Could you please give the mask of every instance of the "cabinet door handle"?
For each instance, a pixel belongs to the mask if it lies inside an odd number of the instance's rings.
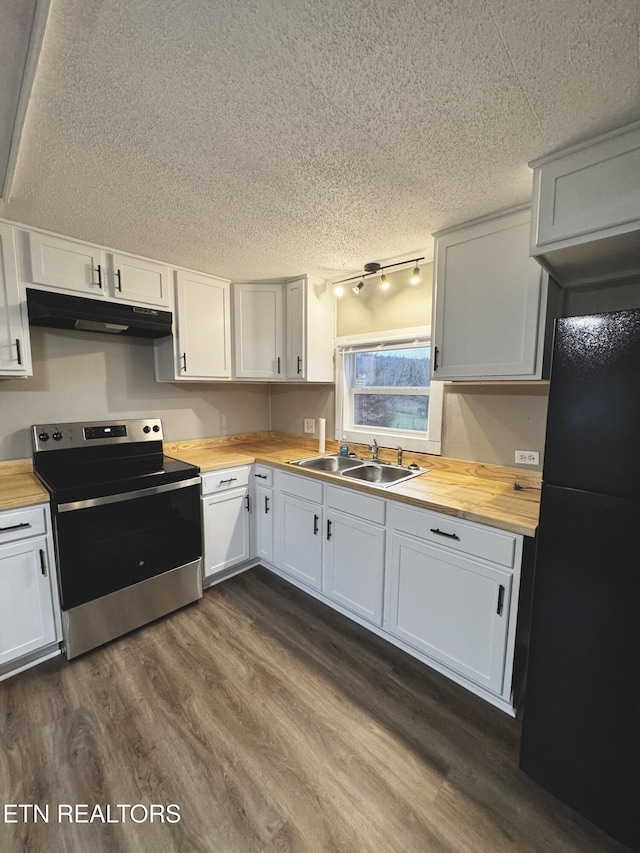
[[[47,575],[47,569],[45,553],[43,549],[39,549],[40,560],[41,574],[46,577]]]
[[[17,354],[17,361],[18,365],[22,365],[22,361],[21,348],[20,340],[21,339],[17,338],[15,339],[15,343]]]
[[[460,537],[454,533],[449,533],[442,531],[438,529],[431,528],[430,531],[435,534],[448,538],[458,541],[460,541]]]
[[[226,484],[236,481],[238,479],[235,477],[231,477],[231,478],[219,480],[219,485]]]
[[[439,351],[437,347],[434,347],[433,371],[433,373],[437,372],[438,368],[438,355]]]
[[[266,515],[270,510],[269,509],[269,497],[265,495],[264,502],[265,502],[265,506],[264,511]]]
[[[332,524],[331,520],[327,520],[327,541],[331,541],[332,534],[331,530]]]
[[[302,369],[302,357],[298,355],[297,360],[297,373],[301,375]]]
[[[115,273],[116,280],[116,287],[118,291],[122,292],[122,285],[121,270],[117,269]]]
[[[318,524],[319,520],[319,517],[316,513],[314,516],[314,527],[313,531],[314,535],[317,535],[319,530]]]
[[[277,374],[280,375],[281,371],[281,361],[280,356],[278,356],[276,362],[277,360]]]
[[[249,513],[250,511],[250,497],[248,494],[245,497],[246,505],[246,509]]]
[[[4,527],[0,527],[0,533],[8,532],[9,531],[27,528],[31,527],[31,523],[19,523],[10,526]]]
[[[102,268],[101,264],[97,264],[96,270],[98,277],[98,279],[97,286],[101,288],[103,287],[102,278]]]
[[[186,373],[187,367],[186,352],[183,352],[181,359],[183,363],[182,366],[182,370]]]
[[[265,479],[269,478],[266,476],[268,475],[260,474],[256,473],[255,475],[254,473],[254,477]]]
[[[505,589],[504,585],[499,585],[498,593],[497,610],[497,615],[502,615],[504,602]]]

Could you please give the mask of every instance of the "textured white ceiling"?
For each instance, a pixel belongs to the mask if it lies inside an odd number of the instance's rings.
[[[640,118],[640,0],[190,0],[53,0],[10,198],[0,209],[5,217],[235,279],[274,277],[307,271],[325,275],[360,269],[365,261],[391,259],[430,250],[432,231],[529,200],[532,183],[527,161],[562,146]]]

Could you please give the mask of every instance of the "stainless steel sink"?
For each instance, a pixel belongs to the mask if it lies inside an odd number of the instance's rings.
[[[336,455],[325,455],[298,460],[288,463],[310,470],[338,475],[350,479],[384,488],[394,485],[427,472],[428,469],[411,469],[385,462],[377,462]]]
[[[290,463],[290,464],[316,471],[331,473],[339,473],[345,470],[363,464],[360,460],[352,458],[335,455],[329,456],[322,456],[299,460]]]
[[[384,487],[390,486],[419,475],[426,472],[421,469],[417,471],[411,471],[406,468],[384,464],[385,465],[368,463],[342,472],[342,476],[348,478],[365,482]]]

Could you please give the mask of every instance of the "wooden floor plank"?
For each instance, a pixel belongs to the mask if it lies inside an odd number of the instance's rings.
[[[3,803],[60,804],[179,804],[180,823],[34,823],[0,824],[0,849],[5,853],[184,853],[468,853],[621,853],[625,849],[539,787],[518,769],[519,723],[264,569],[254,569],[207,591],[202,601],[69,663],[57,658],[0,684],[0,787]]]

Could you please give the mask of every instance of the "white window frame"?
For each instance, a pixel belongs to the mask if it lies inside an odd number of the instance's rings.
[[[398,349],[411,346],[431,346],[431,328],[426,326],[387,331],[370,334],[345,336],[336,338],[336,441],[344,436],[351,442],[370,444],[374,438],[379,445],[386,447],[401,445],[403,449],[440,455],[441,451],[443,383],[431,381],[429,388],[429,411],[427,432],[421,435],[413,431],[407,432],[379,427],[373,428],[353,425],[352,379],[351,369],[354,359],[350,357],[355,353],[380,348]],[[416,388],[376,388],[369,389],[373,393],[415,394]]]

